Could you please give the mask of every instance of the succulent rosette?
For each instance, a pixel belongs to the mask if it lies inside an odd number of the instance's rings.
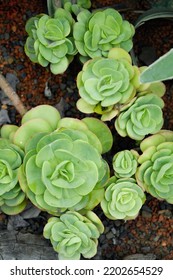
[[[120,47],[126,50],[126,51],[130,51],[132,47],[132,38],[135,32],[134,26],[127,21],[122,19],[122,17],[119,12],[111,8],[109,8],[101,11],[97,11],[92,13],[87,10],[80,12],[77,17],[77,21],[74,25],[74,30],[73,34],[76,46],[82,58],[86,59],[90,58],[99,57],[107,57],[108,53],[110,49],[116,47]]]
[[[18,170],[22,163],[24,154],[22,150],[18,147],[10,142],[10,141],[6,139],[0,138],[0,210],[5,213],[9,215],[17,214],[23,211],[26,206],[27,202],[26,201],[26,197],[23,191],[21,190],[18,179]]]
[[[127,220],[134,219],[138,216],[140,210],[145,201],[146,197],[144,192],[141,187],[137,184],[135,179],[131,178],[122,178],[118,179],[114,176],[112,177],[111,177],[107,185],[105,192],[104,198],[101,202],[101,207],[104,213],[108,218],[112,220],[121,219]]]
[[[165,200],[169,203],[173,204],[173,132],[168,130],[162,130],[157,133],[145,139],[141,142],[140,146],[142,153],[139,158],[138,161],[140,165],[137,170],[136,175],[136,179],[139,185],[149,193],[156,198],[161,200]]]
[[[128,136],[133,139],[136,140],[141,140],[147,135],[156,133],[162,128],[164,120],[163,119],[163,114],[162,109],[164,105],[163,101],[160,97],[155,94],[148,94],[144,96],[142,96],[137,98],[133,104],[126,110],[122,111],[117,118],[115,122],[115,127],[118,133],[123,137]]]
[[[58,8],[55,13],[53,18],[46,14],[42,14],[31,18],[27,21],[25,29],[28,34],[28,37],[25,44],[25,52],[32,62],[37,63],[44,67],[50,65],[50,69],[53,74],[57,74],[62,73],[66,70],[69,64],[72,60],[75,54],[77,53],[72,35],[72,30],[74,21],[70,13],[62,8]]]
[[[104,227],[102,223],[98,217],[91,211],[89,211],[83,216],[77,212],[73,211],[67,211],[66,213],[62,214],[59,218],[55,217],[50,218],[44,228],[43,234],[45,238],[50,239],[51,242],[55,251],[58,252],[58,258],[61,259],[79,260],[82,255],[85,258],[92,258],[97,252],[98,239],[100,235],[104,231]]]
[[[132,149],[133,150],[124,150],[119,152],[114,155],[113,160],[113,167],[114,173],[117,178],[127,178],[133,176],[136,172],[138,164],[138,159],[139,155],[138,152]]]
[[[23,190],[27,195],[31,202],[41,209],[55,215],[58,215],[68,209],[77,211],[83,209],[91,210],[100,202],[104,194],[104,186],[109,177],[109,169],[108,164],[102,159],[100,148],[97,149],[93,144],[93,140],[96,139],[92,132],[86,132],[75,129],[69,129],[63,128],[51,133],[40,133],[35,135],[31,140],[26,147],[26,154],[24,158],[24,162],[20,169],[19,178],[20,183]]]
[[[137,89],[138,85],[136,76],[139,76],[139,72],[135,71],[135,66],[133,66],[130,55],[124,50],[120,48],[114,48],[109,51],[108,58],[98,57],[90,60],[85,63],[82,70],[77,77],[77,86],[79,90],[79,94],[81,98],[77,101],[77,106],[79,110],[85,113],[91,113],[95,112],[103,115],[101,120],[109,119],[113,118],[118,113],[120,106],[130,103],[136,94]]]

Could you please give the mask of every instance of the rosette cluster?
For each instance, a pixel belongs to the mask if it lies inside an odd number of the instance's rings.
[[[169,203],[173,204],[173,132],[168,130],[161,130],[160,132],[147,138],[142,141],[140,147],[142,151],[142,156],[141,154],[138,160],[140,165],[137,170],[136,177],[138,184],[145,190],[153,196],[160,200],[165,200]]]
[[[92,13],[87,10],[80,12],[77,17],[77,21],[74,26],[74,30],[73,34],[75,42],[76,48],[77,46],[78,51],[85,60],[89,58],[100,57],[107,57],[109,50],[115,47],[119,47],[125,49],[126,51],[130,51],[133,45],[132,42],[132,38],[135,32],[134,26],[127,21],[122,19],[122,17],[119,12],[113,9],[109,8],[101,11],[97,11]]]
[[[52,244],[55,251],[58,252],[58,258],[62,260],[63,259],[77,260],[80,259],[81,255],[85,258],[92,258],[97,252],[98,239],[100,235],[104,231],[104,227],[102,223],[98,217],[92,211],[88,211],[84,216],[74,211],[67,211],[66,213],[62,214],[59,218],[55,217],[49,218],[48,222],[44,228],[44,237],[50,240]]]
[[[102,154],[110,150],[112,145],[113,139],[110,129],[102,122],[95,118],[85,118],[81,120],[70,118],[60,118],[60,114],[54,107],[47,105],[39,105],[26,113],[22,119],[22,125],[19,127],[11,125],[5,125],[1,130],[1,135],[5,138],[9,139],[17,146],[24,151],[24,160],[18,171],[19,181],[22,189],[33,204],[44,211],[58,215],[68,209],[77,211],[83,209],[91,210],[100,202],[104,194],[104,186],[109,178],[109,167],[106,161],[103,159]]]
[[[23,211],[26,206],[26,197],[23,191],[21,190],[18,179],[18,171],[23,161],[24,152],[18,147],[10,142],[10,141],[6,139],[0,138],[0,210],[5,213],[9,215],[17,214]]]
[[[42,14],[31,18],[27,21],[25,29],[28,34],[28,37],[25,44],[25,52],[32,62],[37,63],[44,67],[50,65],[50,69],[53,74],[57,74],[62,73],[66,70],[69,64],[72,60],[74,56],[77,52],[73,39],[72,32],[74,20],[69,12],[59,7],[52,18],[46,14]]]
[[[146,197],[144,192],[140,186],[136,183],[135,179],[131,178],[122,178],[118,179],[114,176],[112,177],[111,177],[107,185],[105,192],[104,198],[101,202],[101,207],[104,213],[108,218],[112,220],[121,219],[127,220],[134,219],[138,216],[140,210],[145,201]]]

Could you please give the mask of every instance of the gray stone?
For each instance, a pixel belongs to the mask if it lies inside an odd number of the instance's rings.
[[[128,255],[123,258],[125,260],[154,260],[156,259],[156,255],[155,255],[151,253],[149,254],[134,254]]]

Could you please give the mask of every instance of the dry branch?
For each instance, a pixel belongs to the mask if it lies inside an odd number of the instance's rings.
[[[22,117],[27,111],[25,107],[19,97],[13,89],[6,80],[2,74],[0,74],[0,87],[12,102],[14,105],[16,109],[20,114]]]

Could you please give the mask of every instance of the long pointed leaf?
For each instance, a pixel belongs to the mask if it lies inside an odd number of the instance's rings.
[[[153,63],[140,75],[140,79],[141,83],[155,82],[158,81],[168,80],[173,78],[173,49],[172,49],[158,59]]]
[[[170,9],[166,8],[155,8],[151,9],[143,13],[137,20],[135,24],[134,23],[135,29],[136,29],[147,21],[151,20],[156,19],[162,18],[167,19],[173,18],[173,9],[169,8]]]

